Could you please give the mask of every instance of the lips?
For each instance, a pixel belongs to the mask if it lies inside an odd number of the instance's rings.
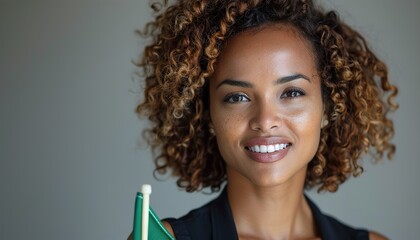
[[[291,142],[284,138],[278,137],[260,137],[251,139],[245,143],[246,154],[253,160],[258,162],[265,163],[269,163],[277,161],[283,159],[287,154],[292,144]]]

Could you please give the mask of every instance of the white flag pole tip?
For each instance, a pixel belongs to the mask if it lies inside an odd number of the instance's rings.
[[[141,190],[141,191],[143,195],[146,194],[151,194],[152,190],[151,185],[147,184],[143,184]]]

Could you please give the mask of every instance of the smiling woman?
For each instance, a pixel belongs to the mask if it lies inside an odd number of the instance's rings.
[[[138,113],[148,117],[154,125],[147,133],[147,139],[153,148],[161,153],[155,159],[157,172],[164,172],[170,168],[178,179],[178,185],[190,192],[208,187],[217,192],[226,181],[226,187],[217,199],[179,219],[167,218],[163,224],[178,239],[385,239],[381,235],[361,229],[355,229],[321,213],[314,203],[304,195],[304,188],[318,187],[319,191],[334,191],[352,175],[356,176],[363,171],[359,161],[370,150],[379,160],[385,153],[391,158],[396,148],[390,141],[394,132],[392,122],[386,114],[397,108],[393,101],[398,89],[388,81],[386,67],[368,48],[363,37],[340,20],[335,12],[322,12],[310,0],[244,1],[179,1],[160,12],[141,34],[154,37],[153,43],[145,48],[144,55],[137,65],[144,70],[146,84],[144,101],[137,108]]]

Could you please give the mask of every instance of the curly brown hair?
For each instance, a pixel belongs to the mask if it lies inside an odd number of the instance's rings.
[[[339,185],[345,181],[352,175],[356,176],[363,172],[360,160],[363,153],[371,153],[374,159],[380,160],[385,153],[390,160],[395,151],[395,145],[390,142],[394,132],[393,123],[386,115],[399,107],[393,101],[399,89],[390,83],[386,65],[369,49],[365,40],[359,33],[340,20],[334,11],[325,12],[315,6],[311,0],[180,0],[168,7],[167,1],[151,4],[157,16],[154,21],[148,23],[143,31],[138,31],[139,35],[152,38],[152,43],[146,47],[141,59],[136,63],[145,79],[145,99],[137,107],[136,112],[141,116],[147,116],[153,125],[144,135],[156,154],[155,158],[156,172],[163,173],[172,168],[172,174],[178,177],[177,184],[190,192],[210,187],[212,191],[218,191],[226,178],[225,164],[218,150],[216,139],[209,129],[208,80],[214,71],[215,63],[227,40],[238,33],[268,24],[277,23],[294,25],[311,43],[316,57],[324,102],[329,124],[321,130],[321,138],[317,153],[308,166],[305,185],[307,189],[320,184],[318,191],[336,191]]]

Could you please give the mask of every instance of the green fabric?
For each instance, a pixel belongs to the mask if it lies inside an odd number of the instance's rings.
[[[149,208],[149,218],[148,239],[151,240],[175,240],[166,229],[161,222],[156,214],[150,206]],[[138,192],[136,197],[135,208],[134,220],[133,227],[133,240],[141,240],[142,230],[142,216],[141,212],[143,199],[142,193]]]

